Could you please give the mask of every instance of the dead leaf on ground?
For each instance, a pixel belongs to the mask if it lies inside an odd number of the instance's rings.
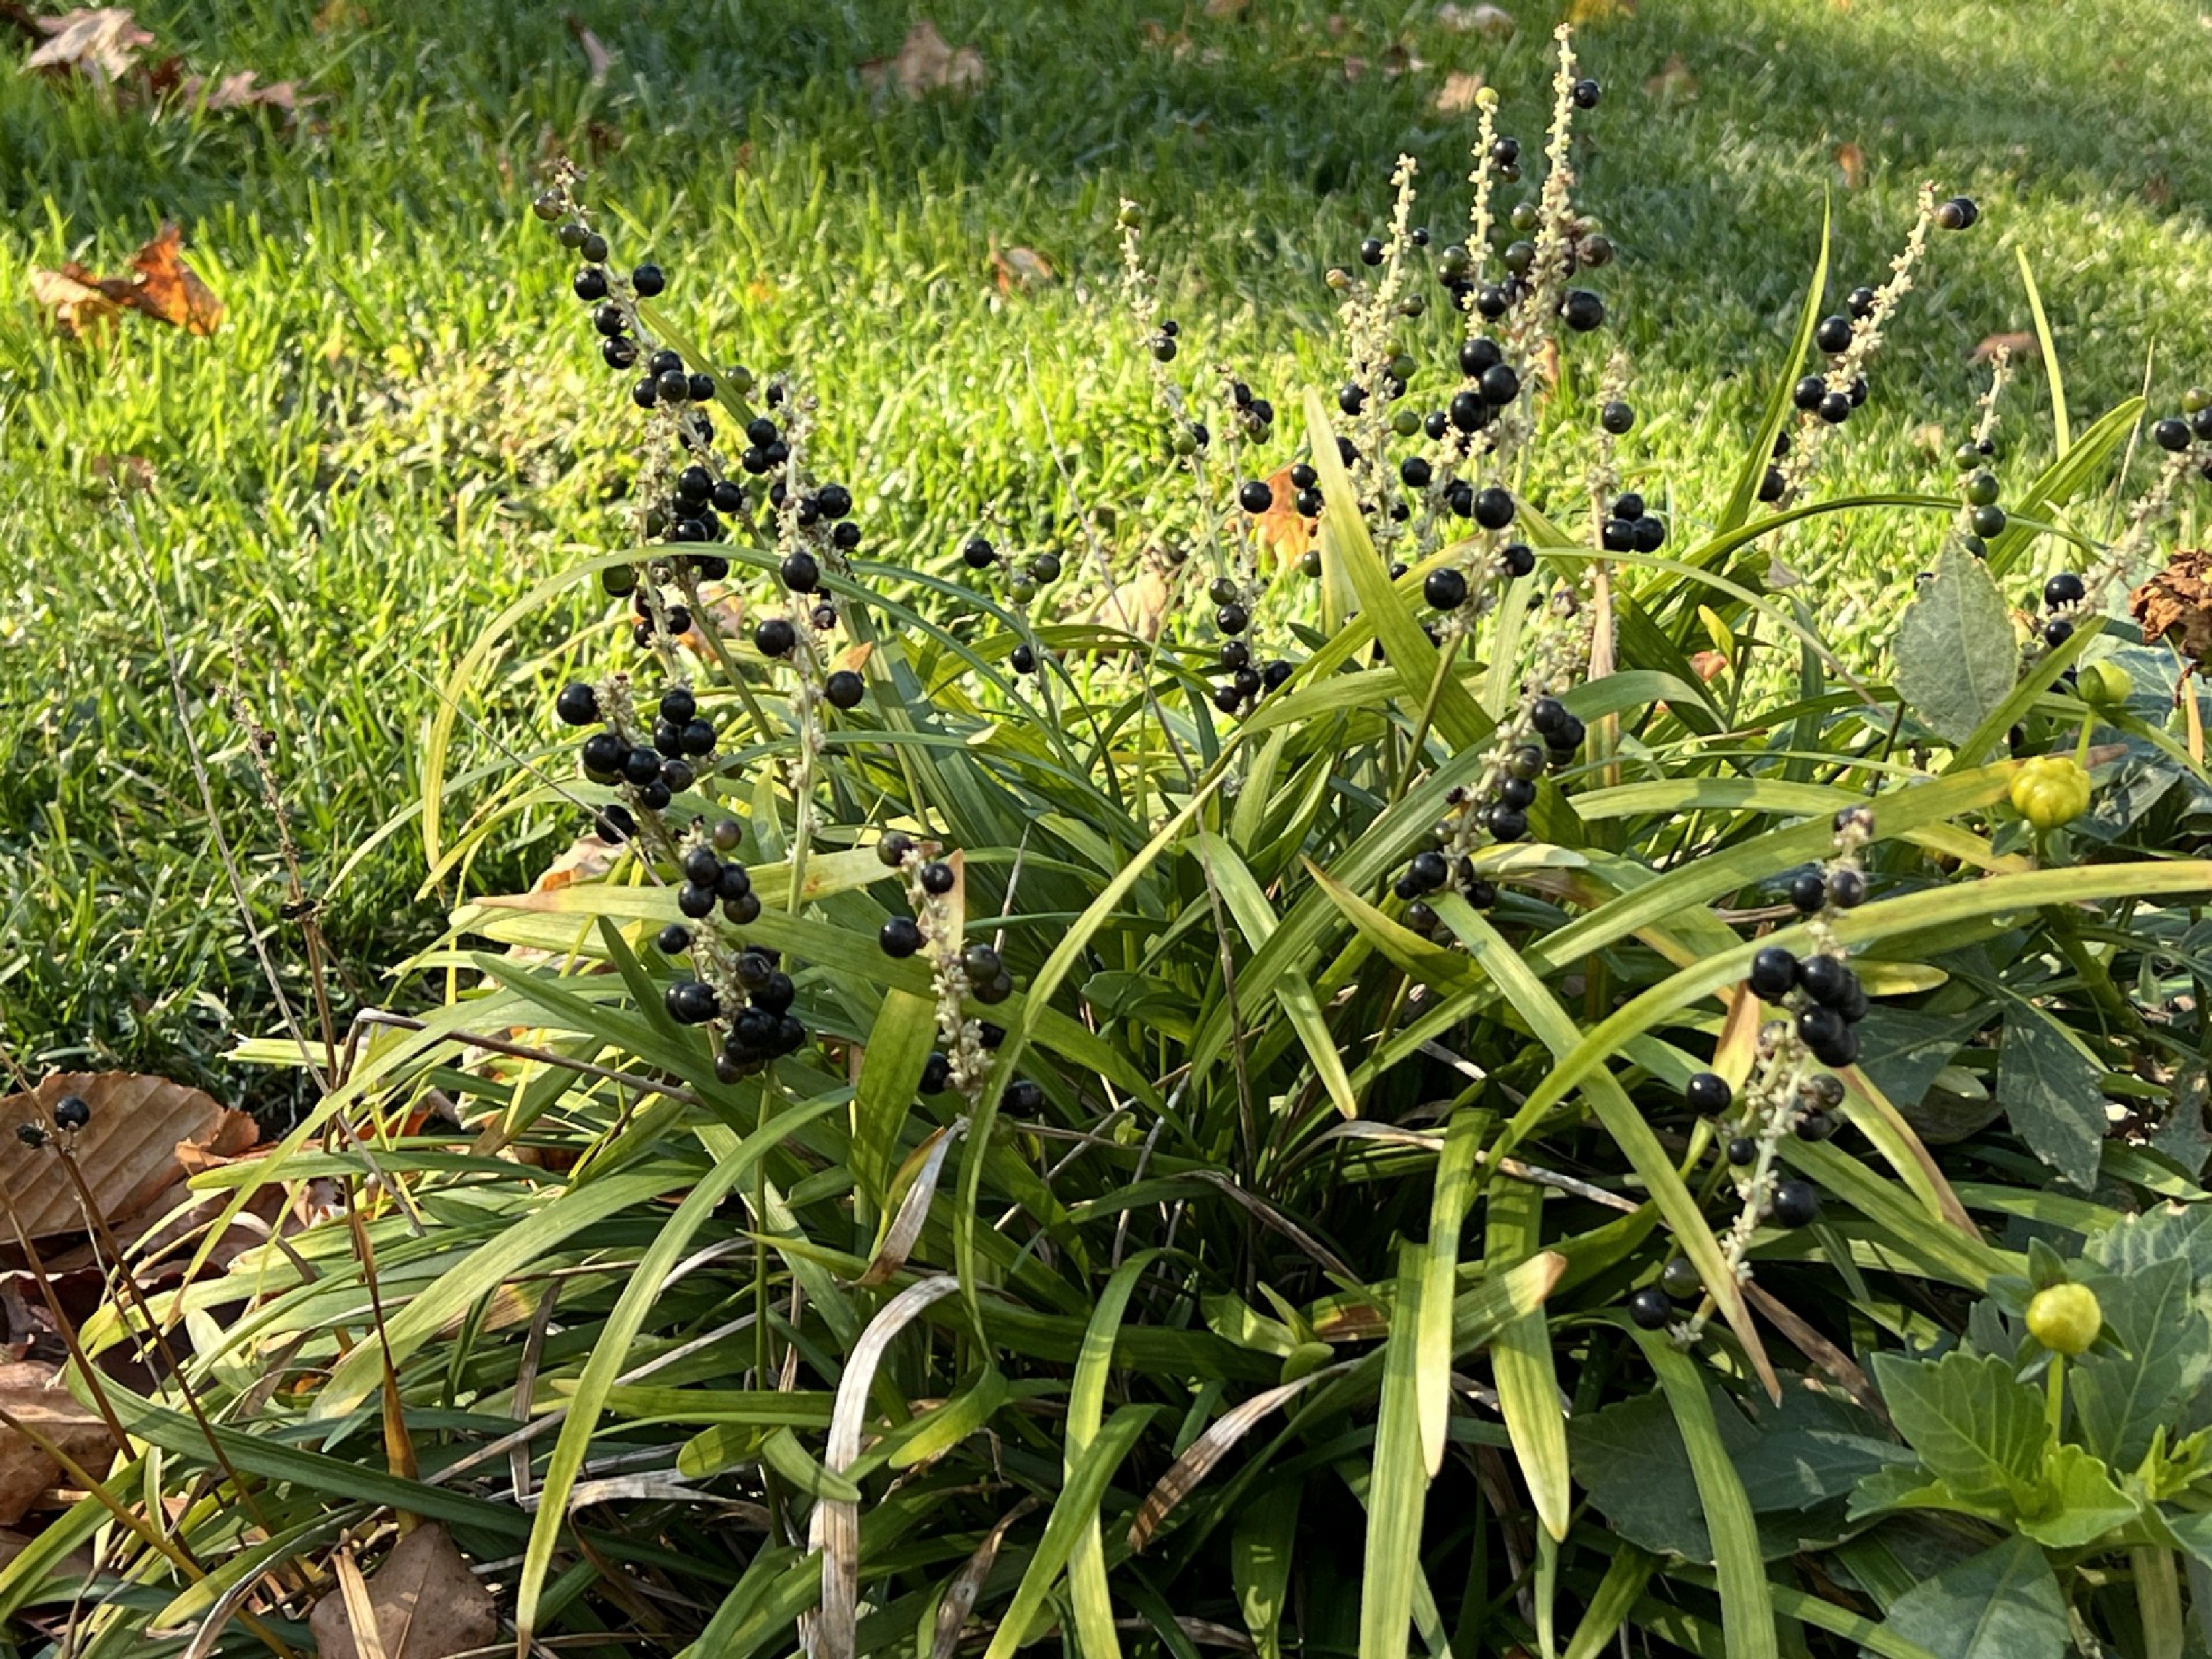
[[[317,34],[325,34],[346,29],[367,26],[368,20],[366,11],[357,0],[328,0],[313,17],[311,27]]]
[[[213,112],[258,107],[276,109],[290,115],[304,106],[319,101],[313,94],[303,94],[293,81],[261,84],[256,72],[249,70],[231,73],[214,81],[198,75],[185,75],[176,83],[175,96],[181,101]]]
[[[1941,422],[1922,422],[1912,429],[1911,437],[1914,445],[1930,456],[1945,456],[1951,453],[1954,445],[1946,428]]]
[[[981,88],[989,76],[981,53],[972,46],[952,47],[932,20],[921,19],[913,25],[895,58],[872,59],[859,65],[863,79],[872,89],[891,85],[904,97],[916,100],[938,91],[964,95]]]
[[[1010,295],[1016,289],[1026,289],[1052,282],[1057,273],[1048,259],[1034,249],[1018,244],[1001,250],[994,239],[988,251],[996,285],[1000,295]]]
[[[1255,535],[1259,543],[1274,552],[1279,564],[1289,567],[1304,556],[1317,530],[1317,521],[1299,514],[1295,504],[1297,491],[1291,478],[1291,469],[1285,465],[1266,480],[1273,494],[1269,507],[1255,518]]]
[[[52,313],[56,328],[67,336],[80,337],[112,319],[119,310],[131,310],[185,329],[190,335],[204,336],[215,333],[223,311],[221,303],[182,257],[180,229],[171,222],[133,257],[131,276],[105,278],[71,261],[57,270],[33,270],[30,281],[33,301]]]
[[[1865,180],[1867,170],[1867,158],[1862,147],[1855,142],[1844,141],[1834,146],[1832,155],[1841,173],[1844,187],[1847,191],[1856,191],[1862,187]]]
[[[1478,95],[1486,83],[1480,72],[1454,70],[1448,74],[1434,100],[1434,106],[1439,112],[1449,115],[1463,115],[1473,112],[1477,106]]]
[[[586,58],[591,84],[597,86],[604,82],[611,66],[612,55],[592,31],[583,24],[574,13],[564,15],[565,24]]]
[[[2144,644],[2150,645],[2172,634],[2175,647],[2200,668],[2212,654],[2212,550],[2177,549],[2166,568],[2148,579],[2130,594],[2130,611],[2142,626]]]
[[[1658,73],[1646,82],[1648,95],[1662,102],[1690,101],[1698,94],[1698,82],[1680,53],[1670,54]]]
[[[36,27],[50,37],[25,60],[25,70],[41,70],[61,74],[82,74],[93,79],[112,82],[123,78],[134,65],[140,50],[153,44],[154,35],[139,27],[129,8],[77,9],[64,15],[34,18]]]
[[[441,1659],[494,1643],[498,1631],[493,1594],[478,1581],[441,1523],[428,1522],[404,1535],[367,1578],[364,1600],[376,1626],[370,1650],[380,1650],[384,1659]],[[315,1604],[309,1622],[321,1659],[361,1659],[363,1653],[342,1588],[332,1588]]]
[[[0,1364],[0,1410],[49,1439],[76,1463],[94,1475],[105,1474],[115,1443],[105,1423],[55,1382],[58,1368],[42,1362],[23,1361]],[[70,1483],[60,1463],[20,1430],[0,1425],[0,1526],[14,1526],[49,1490]]]
[[[125,491],[151,489],[155,481],[155,469],[146,458],[135,454],[94,456],[89,464],[93,477],[105,483],[109,483]]]
[[[1566,22],[1577,27],[1584,27],[1616,19],[1633,17],[1637,15],[1638,0],[1571,0],[1565,15]]]
[[[1206,18],[1217,20],[1230,20],[1242,16],[1249,0],[1206,0],[1202,11]]]
[[[532,882],[531,890],[543,892],[559,890],[577,884],[592,882],[605,875],[623,849],[618,844],[610,842],[594,835],[582,836],[570,845]]]
[[[26,1122],[52,1123],[54,1105],[67,1096],[80,1096],[91,1109],[88,1126],[74,1133],[72,1157],[104,1219],[118,1223],[151,1210],[185,1175],[178,1148],[185,1144],[220,1157],[233,1156],[257,1144],[259,1133],[252,1116],[224,1107],[200,1091],[157,1077],[113,1072],[49,1074],[33,1093],[0,1097],[0,1187],[17,1224],[33,1239],[86,1231],[87,1223],[74,1186],[62,1172],[55,1149],[21,1145],[15,1131]],[[0,1238],[13,1243],[13,1225]]]
[[[1993,333],[1986,337],[1973,349],[1969,357],[1970,362],[1981,362],[1992,360],[2001,352],[2016,358],[2038,351],[2038,339],[2033,332],[2026,330]]]
[[[1476,33],[1488,39],[1500,40],[1511,36],[1517,26],[1512,15],[1496,4],[1461,5],[1448,0],[1437,9],[1436,18],[1440,26],[1454,31]]]

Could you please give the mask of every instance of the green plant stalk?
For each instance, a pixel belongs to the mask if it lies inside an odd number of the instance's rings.
[[[2134,1576],[2138,1610],[2143,1631],[2144,1659],[2180,1659],[2185,1642],[2184,1618],[2176,1561],[2172,1551],[2148,1545],[2131,1547],[2129,1556]]]

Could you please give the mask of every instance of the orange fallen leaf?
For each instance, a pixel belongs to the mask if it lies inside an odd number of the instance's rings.
[[[1001,250],[993,239],[988,252],[997,288],[1001,295],[1010,295],[1017,288],[1024,289],[1052,281],[1056,273],[1049,260],[1034,249],[1018,245]]]
[[[60,1170],[57,1149],[22,1145],[15,1132],[24,1124],[52,1125],[55,1104],[70,1095],[82,1098],[91,1109],[86,1127],[73,1132],[72,1158],[100,1216],[110,1223],[124,1221],[160,1204],[185,1173],[178,1149],[185,1144],[217,1157],[233,1156],[256,1144],[259,1133],[252,1116],[222,1106],[204,1092],[156,1076],[112,1072],[50,1074],[34,1091],[0,1097],[0,1189],[13,1212],[8,1240],[16,1225],[33,1239],[86,1231],[88,1225],[76,1187]]]
[[[1855,191],[1862,187],[1865,180],[1867,167],[1867,159],[1863,148],[1855,142],[1845,141],[1837,144],[1831,153],[1842,174],[1845,190]]]
[[[62,15],[36,17],[35,26],[50,37],[27,58],[23,69],[83,74],[94,80],[118,81],[132,69],[141,48],[153,44],[154,35],[139,27],[128,8],[77,9]]]
[[[155,239],[142,246],[132,260],[133,276],[103,278],[72,261],[58,270],[33,270],[29,280],[33,300],[52,313],[55,326],[66,336],[80,337],[111,319],[119,310],[133,310],[204,337],[215,332],[223,307],[181,256],[181,233],[173,223],[164,225]]]
[[[1970,354],[1969,361],[1974,362],[1990,361],[2001,352],[2018,358],[2038,349],[2038,338],[2032,331],[2017,331],[1994,333],[1984,337]]]
[[[1434,100],[1434,106],[1441,114],[1462,115],[1473,112],[1477,106],[1478,96],[1485,83],[1483,76],[1478,71],[1453,70],[1448,74]]]
[[[872,88],[891,85],[903,96],[913,100],[939,91],[963,95],[979,89],[988,81],[988,70],[980,53],[971,46],[952,47],[933,21],[924,18],[913,24],[895,58],[868,60],[859,66],[864,79]]]
[[[1305,555],[1317,530],[1317,521],[1299,514],[1295,504],[1297,489],[1291,478],[1291,469],[1286,465],[1267,478],[1273,496],[1269,507],[1255,518],[1255,536],[1261,545],[1273,550],[1280,563],[1286,566],[1296,562]]]

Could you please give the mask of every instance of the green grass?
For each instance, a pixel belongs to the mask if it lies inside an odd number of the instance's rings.
[[[1540,8],[1503,47],[1443,29],[1429,7],[1253,3],[1243,21],[1210,21],[1156,0],[938,5],[945,35],[981,50],[993,78],[968,102],[878,102],[856,64],[895,51],[912,13],[892,5],[700,4],[640,28],[611,3],[574,9],[617,56],[597,88],[557,12],[453,0],[318,33],[300,6],[141,6],[162,52],[306,82],[322,100],[296,135],[256,118],[120,112],[84,89],[0,76],[0,1035],[23,1064],[143,1065],[283,1103],[222,1057],[274,1017],[210,837],[154,637],[155,594],[169,620],[225,823],[264,925],[284,899],[278,852],[234,719],[210,695],[230,680],[270,728],[291,830],[356,1000],[406,995],[384,973],[437,926],[412,825],[365,845],[415,800],[421,734],[444,672],[498,605],[582,548],[610,544],[634,420],[562,286],[567,268],[524,210],[541,161],[616,136],[590,186],[672,270],[671,313],[728,359],[799,369],[823,400],[823,441],[856,492],[872,553],[945,570],[987,501],[1017,536],[1054,538],[1079,504],[1112,500],[1109,544],[1129,556],[1188,510],[1158,465],[1147,377],[1114,298],[1113,201],[1136,196],[1189,349],[1228,362],[1287,409],[1301,385],[1330,380],[1324,268],[1382,220],[1392,157],[1419,156],[1439,226],[1458,216],[1468,125],[1431,105],[1446,68],[1480,68],[1505,95],[1505,126],[1534,144],[1549,82]],[[1833,190],[1838,289],[1883,270],[1923,177],[1981,198],[1983,226],[1940,244],[1881,368],[1875,406],[1832,455],[1823,488],[1946,476],[1914,434],[1968,418],[1974,342],[2028,324],[2013,248],[2029,250],[2053,318],[2077,425],[2153,377],[2170,395],[2212,356],[2203,204],[2212,191],[2195,94],[2212,75],[2212,36],[2191,7],[2152,0],[2014,4],[1650,0],[1641,15],[1593,22],[1580,48],[1610,93],[1583,129],[1583,198],[1625,247],[1604,285],[1645,418],[1626,451],[1648,495],[1709,513],[1771,376]],[[211,341],[135,325],[112,349],[76,349],[44,333],[26,298],[28,270],[71,257],[112,270],[166,216],[180,220],[230,313]],[[592,611],[532,621],[490,700],[464,723],[459,770],[545,750],[544,699]],[[1878,635],[1932,544],[1840,548],[1850,580],[1823,601]],[[150,588],[94,474],[99,459],[131,454],[158,475],[133,507],[151,558]],[[2021,477],[2049,447],[2039,369],[2027,368],[2003,428]],[[990,242],[1041,250],[1064,280],[1002,301],[989,279]],[[578,827],[548,816],[470,877],[517,880]],[[1848,140],[1870,159],[1865,187],[1843,193],[1832,151]],[[1346,78],[1346,56],[1380,66],[1398,42],[1429,67]],[[1656,99],[1644,86],[1679,55],[1696,94]],[[1073,500],[1046,461],[1044,409],[1077,481]],[[299,991],[297,938],[277,924],[278,956]]]

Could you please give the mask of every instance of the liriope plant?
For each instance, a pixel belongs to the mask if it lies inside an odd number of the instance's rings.
[[[1281,1653],[1600,1655],[1616,1641],[1738,1659],[1866,1649],[1894,1659],[2078,1646],[2178,1656],[2212,1545],[2200,1394],[2212,1364],[2203,1174],[2203,983],[2201,735],[2172,656],[2118,612],[2112,585],[2148,574],[2204,440],[2189,416],[2156,428],[2168,461],[2106,540],[2076,507],[2112,477],[2140,404],[2110,410],[1996,504],[1993,392],[1978,410],[1958,492],[1820,497],[1817,453],[1844,441],[1918,268],[1978,214],[1932,190],[1888,280],[1827,309],[1827,251],[1734,476],[1626,491],[1634,364],[1601,337],[1611,234],[1574,199],[1573,127],[1602,111],[1564,34],[1542,167],[1480,110],[1467,231],[1422,225],[1413,162],[1400,161],[1388,223],[1328,278],[1343,305],[1344,380],[1314,391],[1251,386],[1163,303],[1144,260],[1142,207],[1121,210],[1121,300],[1157,376],[1158,463],[1188,477],[1181,516],[1133,529],[1079,511],[1062,541],[1033,547],[996,522],[915,568],[871,560],[867,481],[824,478],[813,440],[842,410],[823,389],[716,362],[681,325],[682,270],[622,261],[574,175],[538,198],[639,428],[639,483],[608,542],[492,621],[451,676],[427,745],[421,834],[438,882],[530,812],[568,811],[588,840],[556,880],[460,899],[447,939],[411,965],[419,1007],[364,1017],[319,1106],[270,1155],[198,1178],[234,1214],[270,1183],[341,1194],[343,1216],[210,1262],[156,1306],[191,1332],[194,1418],[173,1381],[78,1376],[135,1437],[128,1465],[0,1572],[10,1614],[67,1593],[62,1558],[91,1540],[104,1577],[81,1650],[191,1626],[202,1653],[296,1642],[343,1547],[370,1569],[400,1528],[442,1523],[490,1588],[517,1648],[757,1656]],[[589,583],[628,621],[555,697],[548,738],[457,823],[455,752],[474,691],[555,594]],[[1868,520],[1931,568],[1881,655],[1839,647],[1805,523],[1831,514]],[[90,1349],[130,1346],[144,1309],[119,1304],[87,1325]],[[1997,585],[2046,574],[2018,620]]]

